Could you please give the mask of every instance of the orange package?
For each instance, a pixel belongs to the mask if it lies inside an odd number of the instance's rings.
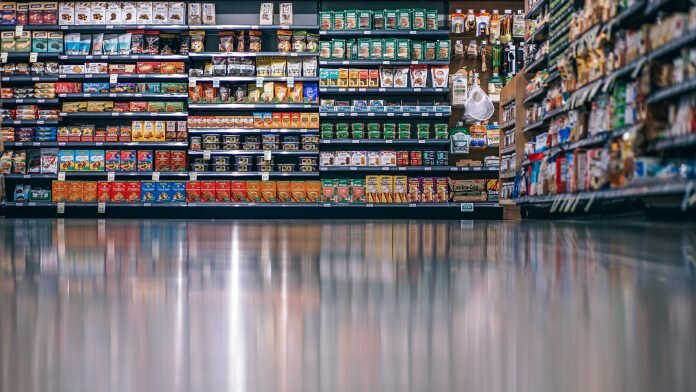
[[[106,181],[99,181],[97,184],[97,201],[100,202],[106,202],[110,201],[111,195],[111,183]]]
[[[307,192],[306,187],[304,181],[294,181],[290,183],[291,191],[291,197],[293,202],[307,202]]]
[[[200,181],[201,202],[216,202],[216,198],[215,183],[214,181]]]
[[[127,187],[126,182],[111,182],[111,193],[110,202],[126,202],[126,193]]]
[[[54,180],[52,183],[52,198],[53,202],[67,202],[67,186],[66,182]]]
[[[277,185],[275,181],[262,181],[261,184],[261,194],[262,202],[267,202],[269,203],[277,201]]]
[[[139,202],[141,199],[141,183],[137,181],[126,182],[126,202]]]
[[[83,201],[91,203],[97,202],[97,189],[98,185],[97,182],[92,181],[88,182],[83,182]]]
[[[246,184],[247,193],[247,197],[249,202],[262,202],[261,191],[261,185],[260,181],[247,181]]]
[[[321,202],[322,196],[322,183],[319,181],[305,181],[306,198],[306,202],[317,203]]]
[[[216,198],[217,202],[231,202],[231,196],[230,181],[216,181],[215,186],[216,194]]]
[[[246,182],[242,181],[232,181],[230,184],[231,201],[235,202],[239,202],[241,203],[249,201],[247,197],[247,191]]]
[[[67,182],[67,202],[82,202],[83,194],[83,189],[82,182],[78,181]]]
[[[292,202],[291,187],[291,181],[276,181],[277,191],[277,201],[285,203],[288,202]]]

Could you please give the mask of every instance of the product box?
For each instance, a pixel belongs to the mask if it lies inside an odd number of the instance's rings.
[[[135,150],[122,150],[120,153],[120,163],[121,171],[128,172],[136,171],[137,163],[137,158]]]
[[[202,11],[201,16],[202,24],[207,25],[214,25],[216,21],[216,10],[215,3],[210,2],[202,3]]]
[[[365,203],[365,180],[361,179],[354,179],[350,181],[350,203]]]
[[[89,169],[91,171],[105,171],[105,152],[102,150],[89,150],[89,160],[90,164]]]
[[[63,42],[63,32],[47,32],[48,53],[63,53],[64,49]]]
[[[33,187],[31,187],[29,191],[29,199],[30,201],[41,202],[50,202],[51,200],[51,191],[45,189]]]
[[[108,2],[106,8],[106,19],[105,23],[108,25],[117,25],[122,23],[122,10],[121,3],[117,2]]]
[[[300,202],[302,203],[307,202],[307,196],[306,183],[303,181],[291,181],[290,186],[291,198],[293,202]]]
[[[101,181],[97,182],[97,201],[100,202],[109,202],[111,198],[111,183],[106,181]]]
[[[185,2],[170,2],[168,9],[168,24],[174,24],[178,25],[185,24]]]
[[[105,170],[108,172],[115,172],[120,171],[120,151],[116,150],[107,150],[105,153]]]
[[[89,150],[76,150],[74,153],[74,159],[75,171],[90,171],[90,155]]]
[[[367,203],[375,203],[379,202],[379,176],[374,175],[370,175],[365,177],[365,195]]]
[[[215,181],[215,191],[216,201],[222,203],[227,203],[231,202],[231,196],[230,181]]]
[[[34,31],[32,34],[32,46],[31,52],[44,53],[48,52],[48,33],[44,31]]]
[[[435,179],[435,188],[436,194],[435,201],[441,203],[449,201],[449,193],[448,178],[439,177]]]
[[[216,197],[215,182],[213,181],[200,181],[201,202],[216,202]]]
[[[186,201],[190,203],[201,202],[201,190],[200,183],[196,181],[187,181],[186,184]]]
[[[97,201],[97,189],[98,185],[97,182],[91,181],[87,181],[82,183],[82,201],[88,203],[92,203]]]
[[[61,150],[59,153],[59,171],[75,171],[75,159],[73,150]]]
[[[394,203],[394,176],[379,176],[378,200],[377,203]]]
[[[91,2],[90,13],[90,24],[95,25],[104,25],[106,22],[106,2]]]
[[[198,25],[202,24],[202,7],[200,3],[196,3],[190,2],[188,5],[188,25]]]
[[[160,172],[171,172],[171,152],[166,150],[159,150],[155,152],[155,171]]]
[[[178,182],[171,182],[172,202],[186,202],[186,183],[177,181]]]
[[[321,194],[322,196],[321,201],[325,203],[331,203],[335,202],[337,198],[336,195],[337,191],[336,186],[336,180],[332,179],[321,179]]]
[[[172,172],[181,172],[186,171],[186,151],[171,151],[170,156],[171,157],[170,162],[170,168]]]
[[[172,202],[172,191],[170,182],[156,182],[156,199],[158,203],[167,202]]]
[[[132,1],[122,2],[121,13],[121,24],[137,24],[137,17],[138,9],[136,3]]]
[[[287,203],[292,202],[291,187],[291,181],[276,181],[277,197],[277,201],[283,203]]]
[[[262,201],[262,196],[261,181],[247,181],[246,184],[248,201],[256,203]]]
[[[322,185],[321,181],[306,181],[305,184],[307,202],[314,203],[321,202],[322,198]]]
[[[5,31],[0,33],[0,43],[2,52],[15,52],[16,50],[15,37],[15,33],[12,31]]]
[[[408,179],[407,185],[408,189],[407,199],[409,203],[421,203],[421,179],[413,177]]]
[[[152,9],[152,24],[165,24],[169,23],[168,18],[169,8],[166,2],[153,2]]]
[[[350,190],[351,180],[347,179],[339,179],[335,181],[336,186],[335,189],[335,202],[341,204],[349,203],[351,200],[351,194]]]
[[[138,181],[130,181],[126,183],[126,202],[139,202],[141,199],[141,183]]]
[[[405,176],[394,176],[393,179],[393,203],[408,203],[408,178]]]
[[[83,187],[82,182],[78,181],[66,181],[67,187],[67,202],[82,202],[83,194]]]
[[[126,202],[127,183],[125,182],[112,182],[110,192],[110,202]]]
[[[435,179],[427,177],[421,179],[421,202],[426,203],[431,203],[435,201],[436,183]]]
[[[156,183],[152,181],[141,181],[140,200],[143,202],[156,202]]]
[[[152,17],[153,19],[153,13],[152,2],[142,1],[144,2],[137,2],[136,5],[137,8],[136,13],[136,24],[153,24]]]
[[[137,153],[137,171],[142,172],[149,172],[153,171],[153,152],[150,150],[138,150]]]
[[[275,181],[261,181],[261,196],[262,202],[271,203],[277,201],[277,186]]]
[[[67,202],[67,187],[66,182],[62,181],[52,180],[52,202]]]
[[[75,25],[75,2],[60,2],[58,10],[58,25]]]
[[[0,13],[2,17],[0,20],[0,24],[5,25],[15,25],[17,22],[17,7],[16,2],[7,1],[9,2],[0,2]]]

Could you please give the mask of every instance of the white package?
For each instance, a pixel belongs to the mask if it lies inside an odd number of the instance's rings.
[[[75,25],[75,2],[60,2],[59,5],[59,16],[58,14],[59,25]]]
[[[117,2],[107,2],[106,19],[106,24],[111,25],[122,24],[121,14],[122,16],[121,8],[121,4]]]
[[[138,2],[136,5],[137,9],[136,18],[136,24],[153,24],[152,19],[153,15],[152,8],[152,2]]]

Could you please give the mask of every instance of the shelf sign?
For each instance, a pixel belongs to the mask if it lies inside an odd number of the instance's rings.
[[[65,181],[66,177],[66,172],[60,171],[62,172],[58,172],[58,176],[57,180],[60,181]]]
[[[271,161],[272,157],[271,156],[271,152],[270,150],[266,150],[265,152],[264,150],[264,160],[267,161]]]
[[[152,181],[157,182],[161,181],[160,180],[160,172],[153,172],[152,175]]]
[[[32,52],[30,53],[29,62],[32,63],[36,63],[38,59],[38,53],[36,52]]]
[[[474,210],[474,204],[472,203],[461,203],[460,206],[460,211],[463,212],[473,212]]]
[[[256,80],[256,87],[259,88],[263,88],[264,78],[262,77],[257,77]]]
[[[295,78],[293,77],[288,77],[287,80],[287,87],[290,88],[294,88],[295,80]]]
[[[206,160],[210,160],[211,158],[211,152],[208,150],[207,150],[203,152],[203,159]]]
[[[262,172],[261,175],[261,180],[264,181],[269,181],[270,176],[269,172]]]
[[[218,77],[214,77],[213,80],[213,88],[219,88],[220,86],[220,78]]]
[[[64,202],[61,202],[57,203],[57,213],[60,214],[64,214],[65,212],[65,204]]]
[[[0,62],[5,63],[7,62],[8,57],[8,53],[6,52],[2,52],[0,55]]]
[[[196,78],[190,78],[189,81],[189,88],[195,88],[196,86]]]
[[[115,181],[115,172],[108,172],[107,175],[107,180],[108,182],[112,182]]]
[[[105,202],[100,202],[99,201],[97,210],[98,214],[105,214],[106,204]]]
[[[110,74],[109,84],[117,84],[118,82],[118,74]]]
[[[22,34],[23,32],[23,25],[16,25],[15,32],[16,35],[18,36]]]
[[[197,181],[197,173],[195,172],[190,172],[189,175],[189,180],[192,181]]]

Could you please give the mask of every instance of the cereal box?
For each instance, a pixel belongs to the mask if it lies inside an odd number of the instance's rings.
[[[394,176],[394,203],[408,203],[407,191],[408,193],[408,178],[405,176]]]
[[[121,10],[121,24],[136,24],[137,19],[137,7],[135,2],[123,2]]]
[[[137,153],[137,171],[142,172],[148,172],[153,171],[153,152],[150,150],[139,150]]]
[[[97,201],[100,202],[106,202],[110,201],[111,197],[111,182],[104,181],[100,181],[98,182],[97,183]]]
[[[71,182],[66,182],[67,186],[67,202],[82,202],[83,194],[82,182],[78,181],[69,181]]]
[[[152,2],[137,2],[136,5],[137,9],[136,18],[136,24],[153,24],[152,17],[153,17],[152,12],[153,12],[152,7]]]
[[[215,181],[200,181],[201,202],[215,202],[216,200]]]
[[[126,183],[126,202],[139,202],[141,199],[141,183],[138,181],[131,181]]]
[[[111,182],[110,202],[125,202],[126,200],[127,182]]]
[[[261,194],[262,202],[277,202],[277,185],[275,181],[261,181]]]
[[[74,155],[75,165],[75,171],[90,171],[90,155],[89,150],[76,150]]]
[[[307,193],[306,189],[305,182],[301,181],[294,181],[290,183],[291,191],[291,197],[293,202],[307,202]]]
[[[435,201],[435,192],[436,182],[434,178],[422,178],[421,185],[421,202],[426,203],[430,203]]]
[[[336,192],[337,194],[336,185],[336,181],[333,179],[321,179],[322,193],[322,197],[321,201],[325,203],[332,203],[336,201]]]
[[[378,203],[394,203],[394,196],[393,198],[394,190],[394,177],[390,176],[379,176]]]
[[[172,196],[172,202],[185,202],[186,200],[186,183],[184,182],[171,182]]]
[[[348,179],[339,179],[336,181],[335,194],[335,202],[344,204],[350,202],[351,196],[350,187],[351,181]]]
[[[185,12],[185,2],[170,2],[168,9],[168,23],[173,24],[185,24],[184,18]]]
[[[155,151],[155,171],[160,172],[171,172],[171,155],[170,151],[163,150]]]
[[[136,165],[137,161],[136,150],[122,150],[120,153],[120,161],[121,171],[128,172],[136,171]]]
[[[350,203],[365,203],[365,180],[361,179],[352,179],[351,182],[351,196]]]
[[[59,25],[75,25],[75,2],[59,2]]]
[[[307,202],[317,203],[322,201],[322,183],[319,181],[305,181],[305,188],[306,190]]]
[[[249,202],[262,202],[261,187],[261,182],[257,181],[247,181],[246,183],[247,193],[247,197]]]
[[[230,185],[231,201],[234,202],[247,202],[246,182],[242,181],[232,181]]]
[[[105,153],[105,168],[107,172],[113,172],[120,171],[120,151],[116,150],[107,150]]]
[[[435,179],[436,189],[436,194],[435,201],[441,203],[447,202],[449,199],[449,195],[448,178],[439,177]]]
[[[201,201],[201,190],[200,183],[196,181],[188,181],[186,184],[186,201],[192,203]]]
[[[419,203],[421,200],[421,182],[419,178],[408,178],[408,203]]]
[[[154,122],[152,121],[144,121],[143,124],[143,132],[142,141],[154,141]]]
[[[167,182],[156,182],[156,199],[158,203],[167,202],[171,202],[172,200],[171,187],[171,183]]]
[[[66,182],[54,180],[52,183],[52,202],[63,202],[67,201],[67,187]]]
[[[140,193],[142,202],[156,202],[156,183],[152,181],[141,181],[141,189]]]
[[[144,138],[144,121],[132,121],[131,130],[131,139],[136,142],[145,141]]]
[[[366,176],[365,183],[365,194],[367,203],[375,203],[379,202],[379,180],[380,176],[370,175],[372,176]]]
[[[277,191],[277,198],[278,202],[284,202],[282,203],[292,202],[291,187],[291,181],[276,181]]]
[[[171,151],[170,167],[172,172],[181,172],[186,171],[186,151]]]
[[[216,202],[231,202],[231,197],[230,182],[228,181],[215,181]]]
[[[61,150],[59,153],[59,171],[75,171],[75,159],[73,150]]]
[[[105,152],[102,150],[89,150],[89,160],[90,164],[89,171],[105,171]]]
[[[111,25],[117,25],[122,23],[122,14],[121,3],[115,2],[108,2],[106,9],[106,24]]]
[[[82,201],[92,203],[97,201],[97,182],[91,181],[87,181],[82,184]]]

